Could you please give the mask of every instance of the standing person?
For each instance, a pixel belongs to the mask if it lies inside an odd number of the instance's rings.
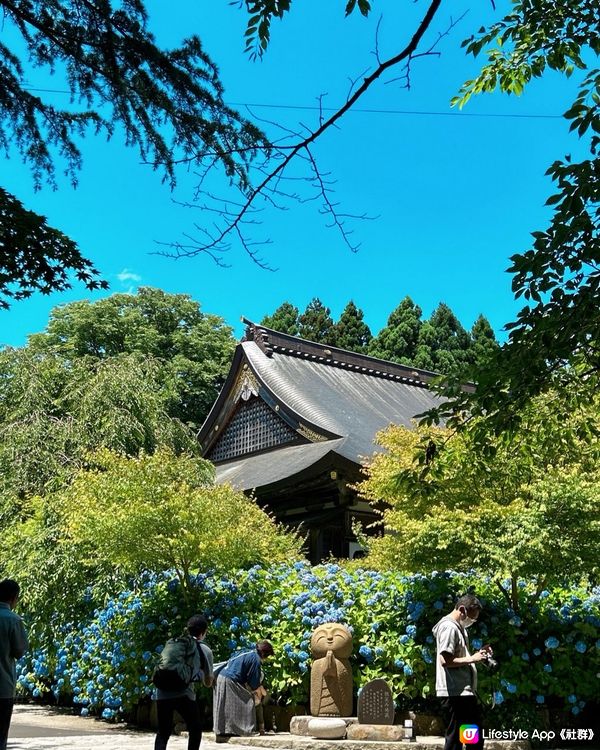
[[[263,661],[274,653],[270,641],[260,640],[254,649],[240,652],[232,655],[217,677],[213,708],[214,730],[217,742],[226,742],[230,736],[250,736],[256,729],[256,718],[255,705],[260,698],[261,678],[261,666]]]
[[[16,693],[16,671],[15,662],[28,650],[28,642],[24,626],[20,617],[13,612],[19,598],[20,590],[19,584],[15,581],[10,579],[5,579],[0,582],[0,750],[6,750],[8,735]]]
[[[463,744],[460,737],[460,726],[465,725],[475,725],[480,729],[476,743],[469,743],[473,750],[483,750],[483,734],[481,724],[481,714],[476,693],[477,687],[477,674],[476,663],[486,661],[492,654],[491,647],[485,647],[472,654],[469,651],[467,629],[478,620],[482,607],[480,602],[474,595],[464,595],[457,600],[453,611],[441,619],[433,628],[437,648],[436,669],[436,695],[444,699],[442,704],[450,716],[445,735],[445,750],[461,750]]]
[[[172,733],[174,712],[177,711],[185,722],[188,732],[188,750],[199,750],[202,737],[202,717],[193,686],[193,682],[200,681],[207,687],[211,687],[213,683],[213,655],[211,649],[202,642],[205,638],[208,626],[208,622],[204,615],[196,614],[188,620],[186,628],[187,634],[195,640],[196,649],[193,658],[192,673],[192,681],[186,688],[174,691],[157,688],[156,693],[157,708],[158,730],[155,741],[155,750],[166,750],[168,741]]]

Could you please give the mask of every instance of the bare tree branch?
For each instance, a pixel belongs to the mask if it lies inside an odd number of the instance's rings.
[[[284,172],[293,160],[308,153],[315,181],[327,211],[332,216],[332,223],[340,232],[347,246],[355,253],[358,248],[349,239],[350,232],[346,229],[340,215],[336,210],[336,206],[329,198],[329,190],[317,168],[309,147],[325,132],[332,127],[337,127],[337,123],[385,72],[404,61],[409,61],[415,54],[424,35],[429,28],[441,4],[441,0],[432,0],[411,39],[402,51],[386,60],[381,61],[377,52],[378,65],[372,73],[364,78],[361,84],[339,109],[327,119],[323,119],[322,105],[320,101],[319,127],[312,131],[307,128],[309,134],[291,146],[278,145],[275,153],[275,157],[281,157],[279,163],[261,179],[255,187],[249,187],[240,208],[233,218],[229,215],[224,227],[216,231],[215,235],[207,242],[200,242],[194,247],[171,244],[179,257],[185,255],[192,257],[205,252],[217,252],[231,234],[237,234],[243,247],[249,256],[262,267],[267,267],[265,263],[258,259],[252,243],[242,233],[240,227],[246,215],[253,207],[259,197],[265,198],[265,193],[269,187],[275,192]],[[439,43],[440,36],[433,45]]]

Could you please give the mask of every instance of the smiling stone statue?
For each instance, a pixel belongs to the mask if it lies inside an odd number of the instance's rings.
[[[325,623],[314,630],[311,639],[311,650],[314,660],[311,671],[311,695],[310,699],[311,715],[318,716],[347,717],[351,715],[353,699],[352,690],[352,675],[349,658],[352,652],[352,636],[347,627],[338,623]]]

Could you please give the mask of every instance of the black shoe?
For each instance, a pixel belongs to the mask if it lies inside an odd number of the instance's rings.
[[[216,734],[215,737],[215,742],[218,743],[226,743],[228,742],[231,735],[225,734]]]

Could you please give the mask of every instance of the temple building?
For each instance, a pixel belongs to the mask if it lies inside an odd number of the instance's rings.
[[[378,518],[371,506],[358,498],[353,485],[363,477],[362,468],[377,449],[375,435],[391,423],[411,426],[414,417],[439,403],[439,398],[426,386],[434,374],[287,335],[244,320],[247,326],[245,336],[236,348],[228,377],[199,434],[203,456],[216,464],[217,481],[230,483],[236,488],[253,494],[260,505],[289,527],[299,528],[306,537],[306,553],[313,563],[331,556],[352,557],[360,548],[352,531],[356,521],[366,527]]]

